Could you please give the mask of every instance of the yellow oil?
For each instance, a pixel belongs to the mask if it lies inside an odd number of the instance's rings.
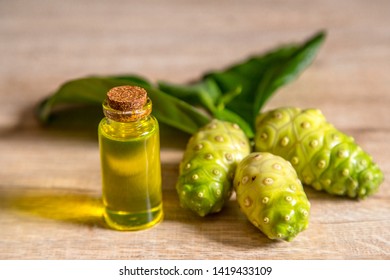
[[[104,212],[104,218],[107,225],[111,228],[119,230],[137,230],[149,228],[162,220],[163,213],[162,206],[161,177],[159,131],[157,120],[151,115],[140,121],[126,123],[116,122],[106,118],[102,120],[99,126],[99,140],[101,159]]]

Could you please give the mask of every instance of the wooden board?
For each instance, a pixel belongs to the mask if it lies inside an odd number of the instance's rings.
[[[96,127],[100,112],[89,118],[78,112],[58,116],[51,126],[43,127],[37,122],[34,114],[38,103],[66,80],[83,76],[131,73],[141,74],[153,81],[160,80],[185,83],[212,69],[220,69],[232,63],[284,43],[301,41],[320,29],[328,30],[328,37],[313,65],[296,81],[280,90],[267,105],[267,109],[281,106],[318,107],[340,129],[353,136],[360,145],[373,156],[388,178],[390,174],[390,118],[388,113],[390,102],[390,16],[390,2],[385,0],[365,1],[188,1],[166,0],[162,1],[125,1],[113,6],[103,1],[33,1],[0,2],[0,95],[2,102],[0,113],[0,259],[390,259],[390,185],[386,179],[378,193],[363,201],[338,198],[306,188],[312,206],[310,227],[290,243],[271,241],[249,223],[240,212],[233,196],[221,213],[204,218],[197,217],[180,207],[175,189],[178,167],[188,136],[170,128],[162,126],[162,157],[164,206],[165,218],[157,227],[137,232],[119,232],[106,229],[101,220],[101,182]]]

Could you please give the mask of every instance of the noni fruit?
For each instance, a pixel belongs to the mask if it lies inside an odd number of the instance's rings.
[[[296,172],[290,163],[281,157],[269,153],[265,153],[254,152],[243,159],[238,165],[235,173],[234,182],[234,187],[236,191],[236,197],[241,210],[246,216],[252,224],[258,228],[271,239],[282,239],[290,242],[296,235],[307,228],[308,224],[310,208],[310,204],[304,191],[301,182],[298,178]]]
[[[328,122],[319,109],[279,108],[258,115],[256,121],[255,151],[266,151],[280,156],[291,162],[302,182],[318,190],[324,190],[331,194],[356,198],[364,198],[376,192],[384,177],[378,166],[373,162],[372,158],[357,145],[353,138],[341,132]]]
[[[232,190],[232,184],[234,173],[237,163],[250,153],[250,144],[245,134],[238,125],[228,122],[215,119],[200,129],[190,139],[188,143],[179,167],[179,177],[176,185],[176,189],[179,197],[181,206],[190,209],[201,216],[211,213],[219,212],[222,208],[226,200],[230,197]]]

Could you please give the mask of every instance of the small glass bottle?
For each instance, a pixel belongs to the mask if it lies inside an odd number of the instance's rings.
[[[104,117],[100,122],[98,130],[102,174],[103,202],[105,207],[104,218],[109,227],[118,230],[137,230],[149,228],[161,221],[163,216],[162,201],[159,126],[155,117],[151,115],[152,107],[152,101],[148,98],[147,93],[143,88],[132,86],[121,86],[113,88],[107,93],[107,97],[103,104]]]

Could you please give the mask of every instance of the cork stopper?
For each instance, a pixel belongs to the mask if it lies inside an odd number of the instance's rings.
[[[150,114],[152,110],[152,103],[147,94],[146,90],[140,87],[134,86],[119,86],[115,87],[108,91],[106,100],[103,103],[103,111],[106,117],[112,120],[119,122],[129,122],[136,121]]]
[[[124,112],[141,109],[143,108],[147,101],[147,94],[146,90],[140,87],[136,86],[119,86],[115,87],[108,91],[107,96],[107,100],[108,104],[112,109]]]

